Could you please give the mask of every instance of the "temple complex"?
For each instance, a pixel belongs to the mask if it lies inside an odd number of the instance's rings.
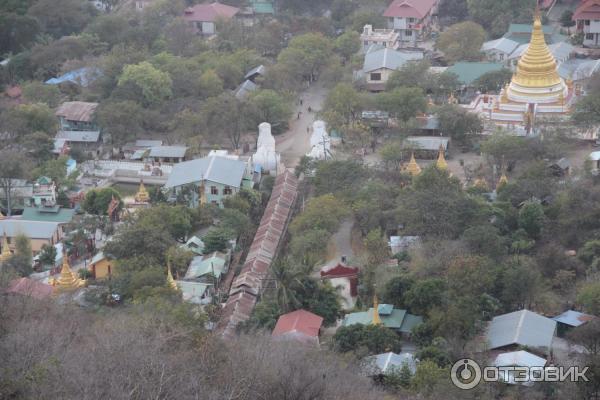
[[[519,135],[526,135],[535,134],[536,122],[540,117],[551,117],[562,118],[568,113],[573,96],[572,83],[564,81],[558,74],[557,62],[546,44],[539,12],[536,12],[529,46],[518,62],[516,70],[509,84],[497,95],[481,94],[468,107],[471,111],[480,113],[483,119]]]

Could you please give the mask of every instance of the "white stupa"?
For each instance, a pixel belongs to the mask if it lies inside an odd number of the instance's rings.
[[[331,156],[331,140],[329,136],[326,131],[326,127],[325,122],[321,120],[318,120],[313,123],[313,132],[310,139],[311,151],[306,155],[309,157],[320,160],[325,160]]]
[[[280,155],[276,152],[275,145],[275,139],[271,132],[271,124],[264,122],[259,125],[259,133],[257,143],[257,149],[252,157],[253,165],[261,167],[262,171],[268,172],[272,174],[277,174],[278,168],[280,161]]]

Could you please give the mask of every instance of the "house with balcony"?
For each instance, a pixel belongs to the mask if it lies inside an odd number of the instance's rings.
[[[399,41],[415,44],[431,31],[431,27],[434,22],[434,18],[439,0],[394,0],[385,11],[383,15],[388,21],[388,28],[395,30],[399,33]]]
[[[392,29],[373,29],[372,25],[365,25],[361,34],[362,51],[366,53],[369,49],[374,47],[379,48],[387,48],[394,49],[398,47],[399,33]]]
[[[583,34],[583,46],[590,47],[598,47],[600,44],[600,0],[582,0],[573,15],[573,19],[576,23],[576,31]]]
[[[62,103],[55,113],[59,122],[59,131],[54,138],[64,145],[71,146],[75,145],[79,146],[85,150],[95,150],[100,141],[100,129],[95,120],[95,112],[99,103],[84,102],[78,101]]]
[[[407,62],[423,60],[423,52],[415,51],[409,51],[395,50],[391,48],[381,48],[369,51],[365,56],[364,60],[363,69],[357,75],[357,77],[364,77],[367,89],[373,92],[379,92],[385,90],[386,83],[394,71],[401,69]]]
[[[209,4],[197,4],[188,8],[184,12],[183,19],[188,22],[194,33],[206,36],[212,36],[217,34],[217,21],[228,21],[240,14],[241,17],[241,11],[239,8],[230,6],[216,2]]]

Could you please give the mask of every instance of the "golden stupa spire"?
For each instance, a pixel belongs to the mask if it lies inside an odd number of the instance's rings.
[[[0,263],[7,261],[12,255],[10,249],[6,232],[4,232],[3,236],[2,247],[2,251],[0,254]]]
[[[83,286],[84,282],[82,279],[77,278],[71,269],[68,260],[68,256],[66,252],[63,255],[63,261],[60,276],[56,282],[55,292],[57,293],[75,290],[80,287]]]
[[[507,183],[508,185],[508,179],[505,173],[503,173],[500,178],[496,186],[496,188],[497,190],[506,185]]]
[[[413,152],[411,155],[411,158],[408,164],[407,169],[409,173],[413,176],[417,176],[421,173],[421,169],[416,160]]]
[[[482,189],[488,189],[488,186],[486,181],[482,178],[477,178],[474,182],[474,187],[476,187]]]
[[[545,88],[550,86],[559,85],[562,83],[558,73],[556,61],[546,44],[539,10],[536,9],[532,32],[529,46],[518,62],[516,72],[512,79],[512,83],[525,88]]]
[[[170,288],[176,290],[178,289],[178,287],[173,277],[171,270],[170,262],[168,262],[167,265],[167,283]]]
[[[140,185],[138,191],[135,196],[135,201],[139,203],[145,203],[149,202],[150,197],[149,194],[144,185],[143,180],[140,180]]]
[[[447,163],[445,157],[445,152],[443,147],[444,146],[440,144],[437,161],[436,162],[436,167],[440,170],[446,170],[447,168]]]
[[[377,295],[375,293],[374,297],[373,306],[373,313],[372,324],[375,325],[381,325],[382,323],[378,310],[378,306],[379,306]]]

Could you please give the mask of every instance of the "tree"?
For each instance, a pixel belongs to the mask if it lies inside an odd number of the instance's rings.
[[[478,61],[481,57],[480,49],[486,37],[486,33],[482,26],[472,21],[464,21],[451,26],[441,33],[436,43],[437,48],[443,52],[446,59],[450,62],[454,62],[462,60],[469,61]]]
[[[333,337],[334,347],[336,351],[345,353],[351,351],[360,352],[362,347],[370,354],[377,354],[388,351],[397,352],[401,352],[401,344],[400,337],[393,331],[382,325],[372,325],[355,324],[348,326],[340,326]]]
[[[273,90],[267,89],[260,90],[252,94],[248,100],[248,106],[250,114],[250,119],[255,127],[262,122],[267,122],[271,124],[275,132],[281,132],[287,129],[287,123],[292,113],[291,105],[288,99]]]
[[[25,177],[27,161],[23,155],[18,153],[7,150],[4,150],[0,152],[0,187],[4,193],[4,205],[8,216],[11,216],[14,205],[12,199],[16,189],[17,179]]]
[[[577,295],[577,302],[584,307],[585,311],[593,315],[600,315],[600,282],[590,282],[582,286]]]
[[[420,315],[428,315],[430,310],[441,305],[445,299],[446,293],[446,283],[441,278],[430,278],[417,281],[410,285],[409,288],[405,288],[402,298],[405,305],[411,312]]]
[[[353,193],[360,189],[362,180],[368,176],[369,171],[360,164],[352,160],[332,160],[334,161],[320,162],[317,166],[314,182],[317,193],[322,194],[332,193],[344,197],[350,198]]]
[[[27,236],[20,234],[14,238],[15,242],[15,252],[8,260],[4,262],[3,267],[7,270],[12,270],[20,276],[28,276],[33,272],[32,265],[33,264],[32,257],[31,241]]]
[[[437,110],[437,114],[440,125],[440,130],[451,137],[455,142],[462,143],[468,142],[469,138],[469,135],[474,135],[480,133],[483,129],[483,125],[481,120],[478,115],[468,112],[462,107],[451,104],[447,104],[442,106]]]
[[[226,249],[230,239],[232,239],[232,234],[231,232],[221,228],[216,228],[210,230],[202,239],[204,243],[204,253],[209,254],[216,251],[222,252]]]
[[[202,105],[200,110],[200,114],[206,128],[210,132],[218,138],[228,138],[231,144],[235,149],[239,148],[241,135],[246,125],[247,117],[246,110],[248,106],[234,97],[231,93],[225,92],[218,96],[207,99]]]
[[[507,248],[506,243],[506,239],[500,235],[500,232],[497,228],[490,224],[491,225],[482,225],[470,227],[464,231],[463,238],[469,248],[473,253],[481,255],[486,255],[494,259],[498,259],[506,254]]]
[[[1,127],[14,138],[20,136],[33,132],[43,132],[53,136],[56,132],[57,123],[55,115],[52,111],[46,104],[39,103],[37,104],[21,104],[16,107],[5,110],[2,114],[2,118]]]
[[[25,49],[29,48],[34,42],[36,37],[40,31],[40,27],[36,19],[27,15],[20,15],[10,12],[0,12],[0,54],[18,53]]]
[[[389,253],[388,244],[385,238],[381,229],[377,228],[370,231],[364,240],[364,244],[367,254],[368,261],[370,265],[375,266],[380,265],[389,258]]]
[[[297,297],[300,301],[300,307],[324,318],[325,325],[333,325],[341,315],[341,309],[338,292],[328,281],[324,283],[310,277],[305,277],[300,281],[301,285],[296,289]]]
[[[24,136],[22,141],[22,145],[26,148],[28,152],[33,158],[39,162],[46,162],[55,155],[53,154],[54,146],[54,141],[51,136],[43,132],[34,132]]]
[[[42,245],[41,251],[39,255],[39,260],[40,262],[43,266],[47,266],[54,267],[57,254],[56,248],[51,245],[46,244]]]
[[[319,33],[308,33],[294,37],[287,46],[279,55],[277,60],[279,64],[293,75],[301,77],[311,82],[316,80],[320,71],[326,64],[332,52],[332,45],[329,39]]]
[[[438,13],[444,25],[455,23],[466,20],[468,19],[469,13],[466,0],[441,0],[439,6]]]
[[[386,84],[386,89],[390,91],[396,88],[420,88],[426,91],[428,89],[435,86],[435,80],[431,78],[433,76],[429,71],[430,64],[427,60],[416,62],[410,62],[406,63],[398,70],[393,72],[390,76]]]
[[[271,266],[271,272],[276,285],[276,292],[275,297],[280,309],[284,312],[288,312],[299,308],[301,304],[299,293],[303,285],[302,272],[295,268],[285,260],[280,260]]]
[[[208,69],[201,74],[199,81],[199,89],[200,93],[203,98],[207,98],[217,96],[223,91],[223,81],[214,70]]]
[[[349,83],[339,83],[329,92],[325,100],[324,109],[327,112],[336,114],[342,117],[345,124],[349,124],[357,118],[359,112],[362,108],[362,102],[358,92]],[[335,124],[330,124],[328,125],[336,127]]]
[[[96,112],[96,117],[98,124],[110,134],[113,142],[118,145],[122,145],[129,141],[134,139],[143,132],[144,115],[145,111],[139,104],[131,100],[119,101],[109,101],[101,102]]]
[[[519,227],[525,230],[530,237],[534,239],[538,238],[541,232],[544,222],[544,211],[542,205],[536,201],[527,201],[521,208],[519,212]]]
[[[575,122],[577,124],[581,126],[588,127],[592,126],[600,122],[600,92],[593,91],[581,99],[576,103],[572,118]]]
[[[348,214],[348,209],[341,204],[331,193],[310,199],[303,212],[294,218],[289,228],[292,236],[297,235],[310,230],[321,229],[331,233],[336,232],[341,222]]]
[[[351,59],[351,57],[359,51],[361,47],[360,35],[356,32],[352,31],[348,31],[337,37],[334,43],[335,50],[341,55],[344,61],[347,61]]]
[[[29,8],[28,14],[36,18],[40,24],[44,32],[49,34],[57,38],[70,35],[81,31],[91,19],[95,12],[93,5],[84,0],[39,0]]]
[[[119,87],[126,87],[132,89],[136,98],[146,106],[157,105],[172,95],[171,87],[172,85],[172,80],[168,73],[160,71],[147,61],[144,61],[138,64],[125,66],[121,75],[118,80]]]
[[[60,91],[56,85],[48,85],[41,82],[31,81],[22,86],[23,97],[30,103],[43,103],[47,105],[51,108],[57,107],[60,101]]]
[[[438,382],[444,379],[447,379],[449,373],[447,368],[441,368],[434,362],[430,360],[424,360],[418,364],[417,369],[411,381],[411,387],[418,392],[426,395],[431,393]]]
[[[573,11],[571,10],[566,10],[561,14],[560,21],[562,27],[569,28],[575,26],[575,22],[573,19]]]
[[[482,75],[475,80],[473,84],[480,92],[486,93],[499,92],[511,79],[512,75],[512,71],[506,68],[499,69],[501,70],[487,72]]]
[[[532,16],[532,12],[535,8],[535,0],[499,0],[467,0],[468,10],[470,15],[473,20],[483,26],[486,31],[490,32],[492,37],[498,37],[504,34],[508,27],[509,23],[519,22],[524,23],[531,23]]]
[[[377,95],[376,100],[377,104],[382,110],[387,111],[393,116],[405,122],[411,118],[415,117],[417,113],[426,111],[427,107],[427,102],[421,88],[413,88],[399,87],[390,92],[383,92]]]
[[[330,233],[323,229],[308,229],[306,231],[293,235],[289,244],[290,253],[293,259],[304,265],[311,266],[322,260],[326,256],[327,244],[330,237]]]
[[[114,189],[110,188],[103,188],[101,189],[94,189],[87,192],[82,207],[86,212],[91,214],[98,215],[107,215],[109,205],[113,197],[119,201],[119,210],[122,206],[122,203],[120,193]]]

